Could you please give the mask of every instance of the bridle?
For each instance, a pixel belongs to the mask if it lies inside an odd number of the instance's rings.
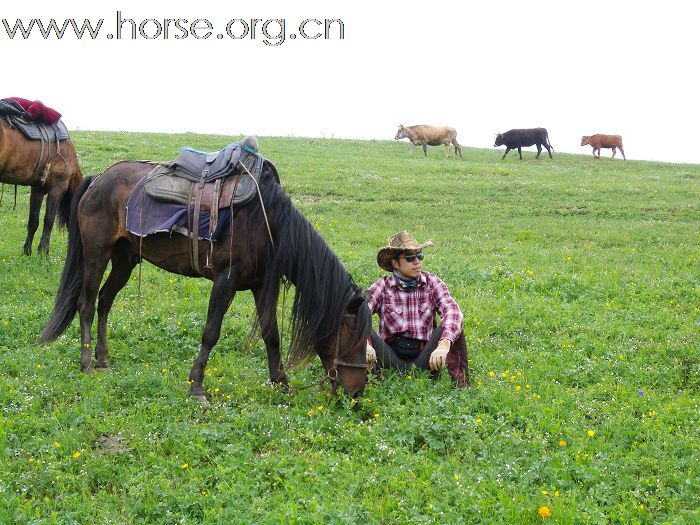
[[[333,361],[331,368],[329,368],[326,375],[321,380],[299,388],[290,389],[288,393],[290,396],[313,386],[321,385],[326,381],[330,381],[334,383],[338,383],[338,367],[344,367],[362,369],[367,369],[367,365],[365,364],[352,363],[339,359],[340,351],[340,328],[339,326],[336,338]],[[342,317],[347,318],[357,317],[357,314],[342,313]]]
[[[359,363],[352,363],[339,359],[340,347],[340,326],[336,338],[334,357],[332,363],[332,367],[328,370],[326,378],[323,378],[333,381],[337,381],[338,377],[338,367],[341,366],[352,368],[358,368],[366,369],[368,365]],[[356,318],[358,314],[352,314],[344,313],[341,317],[348,318]]]

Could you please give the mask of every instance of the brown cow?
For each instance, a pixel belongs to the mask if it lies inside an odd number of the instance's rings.
[[[456,139],[457,133],[455,129],[450,127],[438,127],[427,125],[418,125],[406,127],[400,125],[394,140],[405,138],[409,138],[411,143],[410,154],[417,145],[422,145],[425,156],[427,156],[427,145],[435,146],[444,145],[446,149],[445,157],[449,157],[449,145],[453,143],[455,150],[455,155],[459,154],[460,158],[463,158],[461,148]]]
[[[583,136],[581,142],[581,146],[591,145],[593,149],[593,156],[600,160],[600,152],[601,148],[612,148],[612,158],[614,158],[616,153],[616,148],[619,148],[624,160],[626,160],[622,142],[622,137],[619,135],[596,134],[591,136]],[[597,157],[596,156],[596,149],[598,153]]]

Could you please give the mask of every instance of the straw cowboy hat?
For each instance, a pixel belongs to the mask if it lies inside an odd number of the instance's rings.
[[[402,253],[406,251],[417,251],[433,245],[432,239],[420,244],[409,234],[405,230],[389,237],[387,242],[387,246],[380,249],[377,255],[377,263],[384,271],[393,271],[391,260],[397,257]]]

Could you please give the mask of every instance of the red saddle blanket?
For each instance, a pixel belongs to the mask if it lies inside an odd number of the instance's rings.
[[[13,102],[19,105],[26,113],[30,118],[36,122],[43,122],[49,124],[55,123],[60,119],[61,115],[59,112],[45,105],[40,101],[30,101],[30,100],[18,97],[10,97],[2,99],[3,100]]]

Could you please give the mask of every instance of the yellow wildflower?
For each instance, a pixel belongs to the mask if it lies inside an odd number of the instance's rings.
[[[79,457],[80,457],[81,453],[80,451],[75,451],[72,453],[72,457],[76,459]]]
[[[597,433],[593,430],[588,430],[587,433],[588,437],[594,437],[596,434]]]
[[[568,445],[567,441],[563,440],[562,439],[559,443],[559,446],[562,447],[566,447]]]
[[[188,463],[184,463],[184,465],[183,463],[181,467],[184,471],[184,469],[188,469],[189,468],[189,464]]]
[[[538,509],[538,512],[541,517],[551,517],[552,515],[551,511],[550,510],[547,506],[543,506]]]

